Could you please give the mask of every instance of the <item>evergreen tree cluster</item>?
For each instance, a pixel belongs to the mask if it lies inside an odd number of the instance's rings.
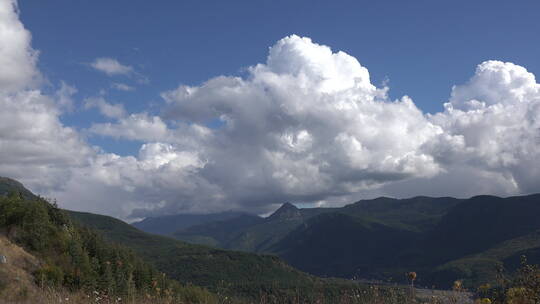
[[[98,293],[110,296],[120,296],[128,298],[149,297],[189,298],[190,302],[212,302],[213,295],[205,290],[194,286],[183,286],[176,281],[170,279],[140,258],[130,250],[122,246],[112,244],[106,241],[96,232],[73,222],[65,212],[58,208],[56,204],[39,197],[29,199],[16,191],[7,196],[0,196],[0,231],[11,241],[23,247],[42,261],[34,273],[37,284],[42,287],[64,288],[73,291],[84,291],[90,293]]]

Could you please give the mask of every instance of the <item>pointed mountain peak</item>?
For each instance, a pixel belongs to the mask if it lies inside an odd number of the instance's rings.
[[[298,210],[298,208],[296,206],[289,202],[287,202],[283,204],[282,205],[278,210],[284,209],[285,210],[289,209]]]
[[[300,210],[294,205],[288,202],[286,202],[278,209],[271,215],[267,218],[271,220],[280,219],[282,219],[281,220],[301,218],[302,216]]]

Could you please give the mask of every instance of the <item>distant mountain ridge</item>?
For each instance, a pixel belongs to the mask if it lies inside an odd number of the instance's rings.
[[[409,199],[395,199],[383,197],[371,200],[364,200],[339,208],[298,208],[290,203],[285,203],[268,217],[253,221],[251,225],[236,225],[242,220],[238,217],[222,221],[208,222],[208,225],[204,223],[178,230],[170,235],[185,241],[220,247],[221,248],[268,253],[276,253],[275,248],[276,243],[281,240],[289,233],[312,218],[328,213],[337,213],[358,216],[384,222],[385,224],[412,231],[422,231],[434,226],[436,221],[450,208],[463,200],[451,198],[439,198],[417,197]],[[230,235],[227,240],[223,241],[214,234],[222,231],[228,231]]]
[[[155,217],[148,217],[138,222],[132,223],[132,225],[146,232],[156,234],[165,235],[169,235],[182,229],[206,223],[225,220],[243,215],[248,213],[230,211],[225,212],[205,214],[186,214],[170,215]]]
[[[185,241],[204,244],[222,248],[254,252],[277,254],[297,268],[320,276],[357,277],[378,279],[401,278],[403,272],[413,269],[420,274],[419,283],[444,285],[457,279],[464,279],[466,283],[474,284],[492,281],[498,265],[506,265],[510,270],[515,268],[521,254],[527,253],[532,260],[540,260],[540,234],[536,233],[540,228],[540,194],[502,198],[491,196],[478,196],[467,199],[419,196],[406,199],[397,199],[384,197],[368,200],[362,200],[340,208],[298,208],[290,203],[285,203],[267,218],[232,217],[226,220],[203,223],[176,231],[170,235]]]

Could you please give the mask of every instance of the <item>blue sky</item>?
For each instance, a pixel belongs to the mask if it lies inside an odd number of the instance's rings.
[[[422,195],[467,197],[478,194],[510,195],[539,192],[540,171],[536,164],[540,151],[540,86],[534,76],[540,74],[539,1],[144,1],[140,0],[90,1],[74,0],[20,1],[0,0],[0,52],[0,101],[0,176],[17,177],[37,193],[56,198],[64,207],[114,215],[125,219],[180,212],[206,212],[238,209],[265,214],[286,201],[310,205],[333,206],[382,195],[400,197]]]
[[[490,59],[515,62],[536,74],[540,71],[540,44],[535,38],[540,31],[540,24],[537,20],[540,5],[538,1],[277,1],[164,1],[154,2],[138,0],[100,1],[79,1],[51,0],[47,1],[22,1],[20,5],[22,21],[33,34],[33,46],[40,51],[40,68],[54,84],[63,79],[79,88],[79,97],[94,96],[99,89],[108,88],[111,80],[83,65],[99,57],[112,57],[127,65],[131,65],[150,79],[149,85],[137,85],[137,91],[128,93],[111,93],[114,99],[125,102],[126,106],[134,111],[145,109],[150,102],[160,102],[159,92],[176,87],[179,83],[195,85],[217,75],[242,75],[242,68],[265,61],[268,48],[281,38],[293,34],[310,37],[316,42],[331,46],[335,51],[342,50],[355,57],[370,70],[373,83],[380,86],[385,79],[389,79],[390,95],[395,98],[408,94],[423,111],[432,113],[442,110],[442,102],[447,100],[452,85],[463,82],[471,76],[475,65]],[[132,80],[117,79],[135,85]]]

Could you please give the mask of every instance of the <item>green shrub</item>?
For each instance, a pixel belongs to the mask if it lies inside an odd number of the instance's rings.
[[[526,257],[522,255],[521,266],[516,273],[511,279],[506,279],[501,277],[499,286],[491,288],[483,286],[478,290],[478,298],[489,299],[494,304],[535,304],[540,303],[540,266],[528,264]]]
[[[58,287],[62,285],[64,280],[64,274],[61,268],[57,266],[53,265],[46,265],[34,272],[34,276],[37,282],[40,287]]]
[[[179,301],[187,303],[208,303],[206,304],[218,303],[217,297],[205,289],[198,287],[199,286],[189,285],[181,288],[178,293],[180,294]]]

